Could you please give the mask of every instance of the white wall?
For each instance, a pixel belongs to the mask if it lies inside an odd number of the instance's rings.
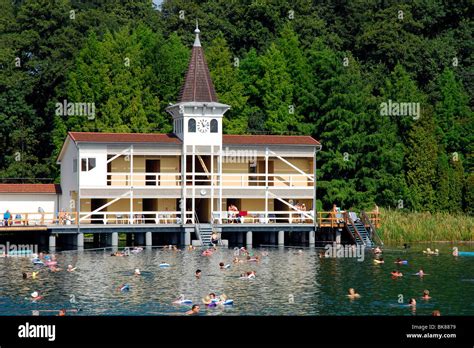
[[[81,188],[86,186],[90,187],[97,186],[107,186],[107,144],[79,144],[79,149],[80,159],[85,158],[96,158],[96,167],[89,171],[80,171],[80,184]],[[79,160],[79,171],[81,166]]]
[[[7,209],[11,212],[14,218],[16,213],[30,213],[38,212],[38,208],[42,207],[46,213],[53,212],[58,212],[57,201],[59,196],[55,194],[39,194],[35,193],[23,194],[14,194],[10,193],[8,194],[0,194],[0,218],[3,218],[3,214]]]
[[[71,211],[75,209],[70,209],[71,191],[78,191],[77,182],[77,178],[78,172],[74,173],[73,172],[73,160],[78,158],[77,150],[75,145],[72,140],[68,137],[66,141],[67,142],[65,151],[61,160],[60,173],[62,194],[60,198],[60,209],[66,209],[66,211]],[[78,171],[80,163],[78,161]],[[75,202],[75,203],[77,207],[77,202]]]

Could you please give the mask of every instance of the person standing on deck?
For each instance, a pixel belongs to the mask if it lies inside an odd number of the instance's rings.
[[[11,216],[12,218],[12,216],[8,209],[7,209],[5,213],[4,214],[4,225],[6,226],[10,226]]]

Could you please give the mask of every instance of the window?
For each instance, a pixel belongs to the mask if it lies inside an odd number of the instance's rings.
[[[78,162],[77,159],[73,159],[73,172],[76,173],[77,171]]]
[[[96,159],[94,158],[88,158],[88,170],[91,170],[95,168],[96,166]]]
[[[96,159],[94,158],[82,158],[81,161],[81,171],[89,171],[95,168],[96,166]]]
[[[196,131],[196,120],[192,118],[190,120],[189,118],[188,125],[188,132],[191,133],[195,133]]]
[[[210,132],[213,133],[218,133],[218,121],[216,119],[212,119],[210,125]]]

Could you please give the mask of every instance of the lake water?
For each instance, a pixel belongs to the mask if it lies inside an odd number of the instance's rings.
[[[33,310],[40,310],[41,315],[57,315],[46,310],[81,308],[77,315],[181,315],[191,307],[171,303],[180,294],[184,294],[186,298],[201,304],[203,297],[211,292],[219,294],[224,293],[235,302],[232,307],[205,308],[201,305],[201,315],[428,315],[437,308],[444,315],[474,315],[474,257],[452,257],[450,245],[433,245],[413,246],[408,250],[386,246],[383,255],[386,263],[379,265],[373,264],[373,255],[367,251],[363,263],[353,259],[320,259],[317,253],[321,250],[305,248],[301,254],[294,248],[265,248],[253,249],[258,255],[263,251],[269,252],[260,263],[232,264],[234,249],[220,249],[210,257],[201,256],[199,250],[175,252],[161,249],[145,250],[138,254],[125,257],[110,257],[110,251],[89,251],[57,253],[59,267],[65,267],[73,263],[77,268],[76,272],[51,272],[45,267],[33,266],[29,258],[0,258],[0,315],[31,315]],[[22,279],[22,272],[41,269],[38,279]],[[257,279],[245,280],[239,279],[240,273],[251,270],[257,271]],[[426,256],[420,250],[427,247],[440,249],[440,256]],[[346,297],[347,291],[352,286],[361,295],[360,299],[350,300]],[[31,303],[30,294],[34,291],[38,291],[45,297],[35,303]],[[405,305],[412,296],[418,301],[415,313]],[[390,271],[400,269],[405,276],[399,279],[391,279]],[[424,289],[430,290],[432,300],[425,301],[420,298]],[[122,283],[130,284],[130,291],[121,293],[118,289]],[[395,265],[394,260],[398,257],[408,260],[408,265]],[[219,262],[232,263],[230,269],[219,270]],[[428,274],[423,278],[413,275],[421,267]],[[474,245],[460,246],[460,250],[474,251]],[[196,269],[202,269],[202,279],[196,279],[194,273]],[[137,267],[142,271],[142,276],[134,276],[132,271]],[[158,268],[161,262],[170,263],[170,268]]]

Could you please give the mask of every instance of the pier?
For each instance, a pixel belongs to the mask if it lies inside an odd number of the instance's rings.
[[[376,231],[380,224],[380,217],[378,213],[360,213],[361,219],[355,223],[348,212],[318,212],[316,222],[297,213],[281,212],[271,212],[269,221],[256,218],[215,219],[212,223],[199,223],[196,215],[189,212],[187,223],[181,224],[180,212],[166,212],[148,213],[153,219],[142,216],[127,217],[120,212],[109,212],[91,217],[84,223],[77,224],[79,214],[74,212],[68,213],[17,213],[23,218],[11,221],[11,226],[0,226],[0,239],[14,240],[19,238],[25,242],[39,244],[42,249],[80,249],[85,247],[85,235],[89,235],[94,247],[119,247],[119,234],[126,234],[126,246],[151,246],[160,245],[201,246],[206,247],[210,245],[210,235],[215,232],[219,238],[219,245],[225,247],[242,246],[251,247],[263,245],[286,246],[312,246],[334,242],[352,244],[362,244],[370,246],[383,244]],[[111,215],[120,216],[120,219],[111,219]],[[220,213],[215,211],[216,217]]]

